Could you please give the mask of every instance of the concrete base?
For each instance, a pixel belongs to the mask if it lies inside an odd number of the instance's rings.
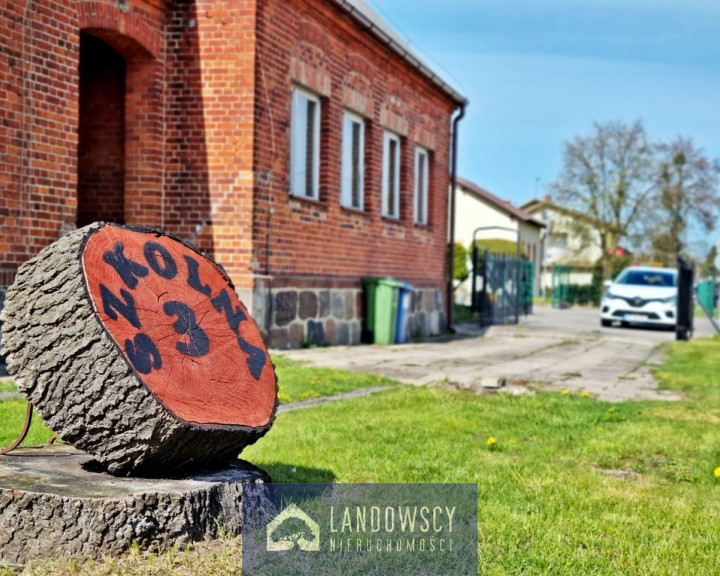
[[[22,448],[0,458],[0,559],[14,564],[37,558],[82,557],[122,553],[134,540],[144,549],[153,547],[161,550],[176,544],[216,537],[220,528],[226,533],[240,534],[241,526],[241,500],[243,483],[269,482],[267,473],[239,459],[226,469],[193,473],[170,479],[125,478],[112,476],[102,471],[96,461],[89,455],[66,445],[33,448]]]

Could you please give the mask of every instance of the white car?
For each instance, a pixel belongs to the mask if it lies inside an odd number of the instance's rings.
[[[605,292],[601,301],[601,326],[611,326],[613,322],[619,322],[624,326],[633,323],[663,326],[673,330],[676,326],[677,309],[677,270],[670,268],[659,268],[647,266],[634,266],[623,270]]]

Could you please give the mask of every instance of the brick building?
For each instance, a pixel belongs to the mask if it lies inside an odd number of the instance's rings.
[[[438,332],[445,322],[449,162],[452,115],[466,103],[462,97],[420,62],[361,0],[9,0],[0,5],[0,241],[0,287],[12,283],[16,267],[67,231],[97,220],[158,227],[190,241],[222,263],[271,345],[284,346],[310,341],[333,344],[359,342],[362,314],[362,276],[394,276],[415,285],[410,332]]]

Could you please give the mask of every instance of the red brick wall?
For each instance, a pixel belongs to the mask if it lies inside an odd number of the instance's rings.
[[[251,251],[253,169],[252,163],[254,69],[254,0],[186,0],[175,2],[169,16],[168,33],[166,143],[166,207],[165,226],[182,237],[194,241],[200,248],[213,253],[239,286],[250,286],[249,267]]]
[[[297,0],[269,0],[258,5],[258,53],[256,125],[256,176],[253,270],[261,275],[267,271],[266,236],[270,232],[270,268],[274,284],[294,284],[303,276],[343,278],[356,285],[359,277],[392,275],[425,287],[442,287],[445,276],[449,133],[450,119],[455,104],[383,44],[368,39],[368,34],[329,2]],[[301,83],[322,97],[321,186],[319,203],[289,196],[290,95],[293,82]],[[342,122],[344,104],[366,116],[365,212],[351,211],[340,207],[340,165]],[[401,219],[395,222],[381,217],[382,138],[385,126],[402,133]],[[429,226],[415,226],[413,220],[414,150],[418,142],[435,149],[431,155]],[[273,210],[268,231],[267,225],[270,202]]]
[[[339,286],[356,289],[362,276],[394,275],[424,289],[444,287],[450,117],[456,105],[426,78],[327,0],[130,0],[128,11],[121,10],[116,0],[19,0],[0,4],[0,99],[0,282],[11,276],[15,267],[77,224],[103,217],[140,225],[161,226],[213,254],[243,291],[262,284],[269,271],[276,286]],[[125,60],[124,134],[120,145],[121,128],[79,123],[79,60],[81,31],[103,42]],[[318,203],[289,196],[290,95],[295,81],[322,96],[321,189]],[[340,162],[343,106],[367,116],[364,212],[340,208]],[[403,134],[400,221],[381,218],[382,139],[384,127]],[[431,150],[429,226],[413,225],[414,148],[418,142]],[[81,136],[104,134],[86,166],[78,172],[78,128]],[[116,190],[111,211],[92,206],[90,191]],[[117,104],[122,87],[116,83],[110,102]],[[117,191],[122,178],[122,212]],[[109,161],[100,171],[97,156]],[[78,215],[78,182],[83,206]]]
[[[17,265],[57,238],[60,230],[74,227],[76,202],[77,95],[78,30],[74,12],[61,2],[34,2],[26,11],[27,1],[0,2],[0,100],[0,229],[0,278],[12,278]]]
[[[125,220],[141,224],[160,224],[162,185],[162,103],[163,67],[160,59],[163,15],[161,0],[152,0],[152,4],[139,0],[133,0],[130,12],[124,13],[113,0],[82,1],[68,0],[20,0],[0,3],[0,97],[3,103],[0,114],[0,281],[4,284],[13,277],[16,267],[77,224],[78,188],[79,69],[80,31],[85,31],[103,40],[127,60],[126,142]],[[103,188],[101,176],[98,187]]]

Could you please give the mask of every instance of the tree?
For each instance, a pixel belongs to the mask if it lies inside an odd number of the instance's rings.
[[[708,252],[704,261],[701,266],[700,273],[700,277],[710,277],[715,278],[718,274],[718,269],[715,264],[718,255],[717,246],[713,245]]]
[[[648,209],[649,199],[656,188],[657,180],[654,169],[653,147],[649,142],[641,120],[629,125],[619,121],[602,124],[595,122],[592,134],[583,137],[579,136],[565,144],[561,174],[551,186],[557,195],[558,202],[588,216],[594,221],[603,255],[614,253],[620,239],[631,234]],[[606,266],[605,277],[610,273]]]
[[[305,521],[292,517],[285,520],[272,535],[273,542],[291,542],[295,547],[300,548],[300,542],[304,540],[309,541],[313,539],[312,531]]]
[[[466,280],[469,275],[469,270],[467,264],[468,254],[466,249],[462,243],[455,243],[454,256],[454,279],[458,281],[458,285]]]
[[[658,197],[655,204],[656,214],[656,226],[650,234],[654,258],[663,262],[667,265],[674,266],[677,258],[687,247],[687,233],[689,229],[698,227],[708,233],[713,231],[720,212],[720,190],[717,185],[720,174],[720,163],[716,160],[709,160],[700,149],[696,148],[692,140],[679,136],[668,144],[659,144],[658,149],[657,183]]]

